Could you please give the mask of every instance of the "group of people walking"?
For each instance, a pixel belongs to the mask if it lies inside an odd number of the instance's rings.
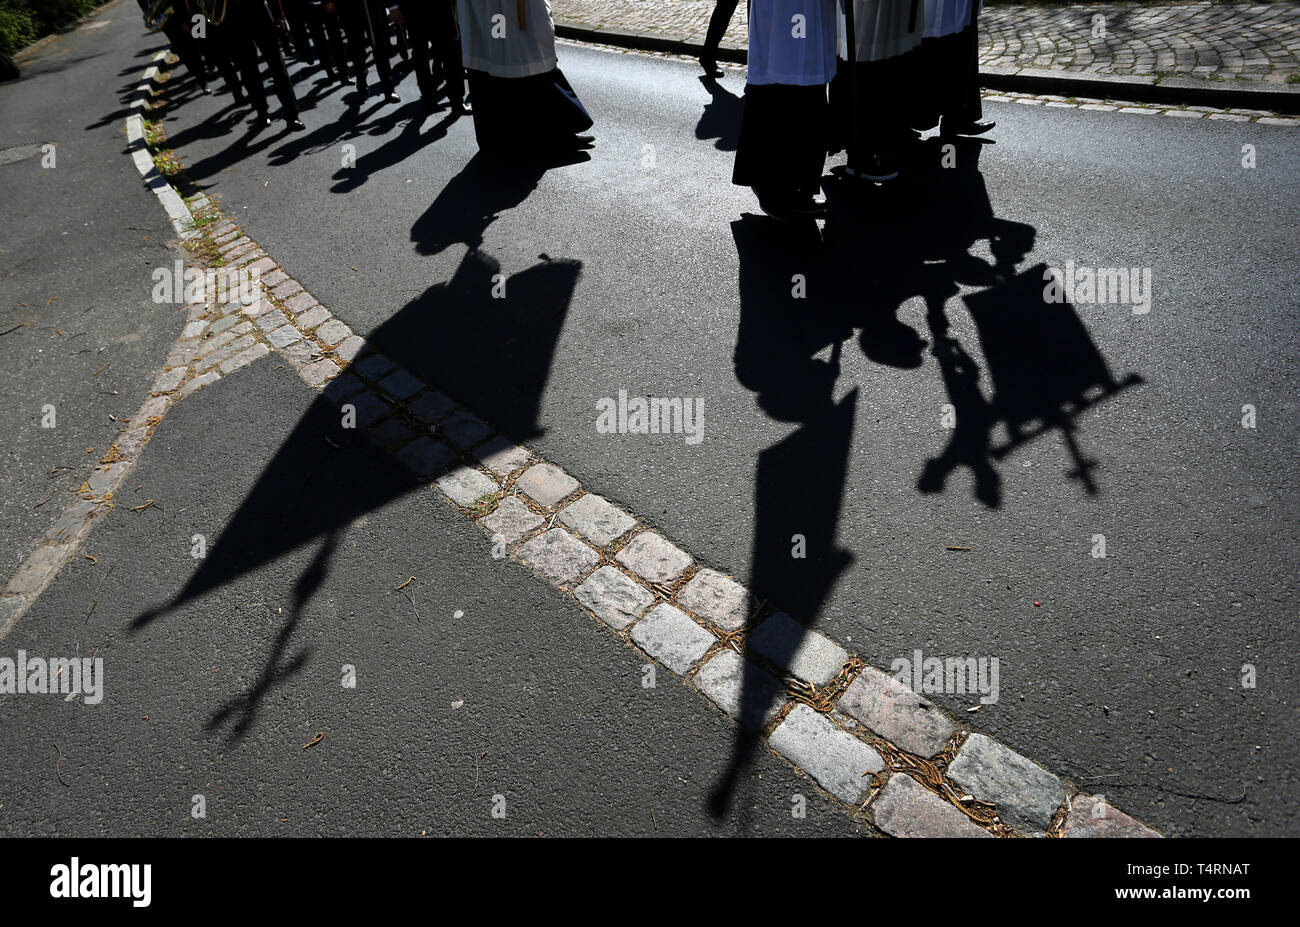
[[[256,128],[272,125],[261,66],[265,66],[281,108],[280,115],[290,129],[304,129],[284,55],[323,69],[328,82],[355,82],[357,107],[370,97],[368,56],[373,62],[384,103],[400,103],[394,76],[393,49],[412,64],[426,112],[436,111],[445,99],[453,117],[472,113],[481,149],[503,151],[525,137],[530,147],[576,149],[589,146],[594,140],[583,132],[593,123],[556,64],[554,29],[547,0],[403,0],[392,4],[379,0],[138,0],[148,25],[166,35],[174,51],[205,93],[213,70],[220,73],[237,103],[248,102],[256,112]]]
[[[733,182],[753,189],[765,213],[781,218],[819,215],[826,209],[819,187],[827,154],[845,150],[848,176],[881,183],[897,176],[899,163],[921,132],[938,127],[946,135],[977,135],[989,131],[994,124],[983,121],[979,85],[976,21],[982,0],[750,0],[748,73]],[[715,18],[701,62],[707,73],[717,76],[716,51],[722,32]],[[730,16],[734,0],[719,0],[718,9]]]
[[[402,0],[390,6],[385,0],[138,0],[152,24],[166,33],[184,64],[205,88],[210,65],[220,71],[238,102],[247,95],[263,128],[271,123],[258,59],[265,64],[288,126],[302,128],[292,83],[281,52],[324,69],[328,80],[355,80],[358,103],[368,97],[367,50],[373,59],[384,101],[399,102],[390,58],[395,31],[400,55],[411,59],[426,110],[432,111],[446,98],[454,115],[472,113],[480,149],[500,153],[568,151],[590,147],[592,120],[557,65],[555,33],[548,0]],[[938,127],[944,135],[979,135],[993,127],[981,117],[976,22],[983,0],[749,0],[748,72],[733,182],[753,189],[764,212],[779,218],[818,216],[826,209],[820,183],[827,155],[846,150],[848,176],[880,183],[896,177],[899,163],[922,132]],[[709,77],[722,77],[715,55],[739,0],[718,0],[700,60]]]

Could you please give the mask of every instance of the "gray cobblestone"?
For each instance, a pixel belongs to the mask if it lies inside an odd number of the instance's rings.
[[[351,334],[335,347],[335,352],[338,357],[343,360],[350,363],[355,359],[366,344],[365,340],[360,336],[355,334]]]
[[[155,383],[151,392],[157,394],[170,392],[176,388],[183,379],[187,371],[186,367],[177,367],[165,371],[159,376]]]
[[[536,502],[550,508],[579,488],[579,482],[559,468],[549,463],[541,463],[528,468],[515,482],[515,486]]]
[[[696,687],[745,727],[755,729],[760,728],[771,720],[779,710],[785,699],[784,689],[778,680],[730,649],[722,649],[700,668],[693,680]]]
[[[439,478],[436,482],[440,489],[455,502],[464,507],[472,506],[480,497],[494,495],[499,488],[497,483],[480,471],[469,467],[461,466]]]
[[[635,519],[600,496],[588,492],[564,508],[559,515],[559,520],[596,545],[602,547],[622,536],[636,524]]]
[[[776,728],[769,739],[770,746],[808,773],[825,789],[843,801],[856,804],[869,789],[873,780],[862,774],[879,772],[884,766],[883,758],[872,747],[837,727],[825,717],[806,705],[798,703]]]
[[[327,309],[318,305],[313,305],[301,312],[294,311],[293,302],[300,297],[296,297],[285,304],[286,308],[294,313],[296,325],[304,331],[310,331],[330,319],[331,315]]]
[[[219,368],[223,375],[229,374],[271,352],[265,344],[257,343],[220,363]]]
[[[528,463],[529,455],[523,448],[516,445],[503,436],[499,435],[475,449],[473,453],[476,459],[503,478]]]
[[[328,359],[321,359],[301,368],[300,374],[307,383],[314,387],[320,387],[339,373],[340,369],[334,362]]]
[[[543,523],[544,519],[535,513],[515,496],[511,495],[503,499],[492,513],[480,519],[480,524],[494,536],[500,535],[507,543],[514,542]]]
[[[655,532],[646,531],[636,536],[617,554],[616,559],[639,577],[655,583],[669,583],[678,578],[692,563],[692,558]]]
[[[825,685],[840,672],[849,656],[846,650],[822,634],[806,628],[784,612],[774,614],[750,634],[748,644],[754,651],[801,680],[819,685]]]
[[[462,449],[466,449],[480,442],[491,435],[492,429],[488,424],[475,416],[465,411],[456,411],[441,424],[442,433],[453,444]]]
[[[716,638],[681,611],[668,604],[660,604],[632,627],[631,640],[653,658],[662,663],[678,674],[684,675],[716,643]]]
[[[219,371],[211,370],[191,380],[182,387],[178,395],[182,399],[215,382],[220,379],[220,375]]]
[[[982,734],[972,734],[949,766],[948,777],[975,797],[995,804],[1002,819],[1015,829],[1028,833],[1045,832],[1064,797],[1064,789],[1058,778],[1031,761],[998,742]]]
[[[399,401],[405,401],[416,395],[425,385],[405,369],[397,369],[386,376],[378,385],[385,392]]]
[[[622,630],[638,617],[655,599],[654,595],[612,566],[602,566],[574,591],[576,599],[614,629]]]
[[[439,392],[430,390],[420,395],[408,403],[407,407],[411,414],[423,421],[434,424],[444,418],[455,409],[455,404],[450,398]]]
[[[1160,834],[1114,808],[1101,797],[1081,794],[1072,799],[1062,836],[1066,838],[1160,838]]]
[[[750,607],[750,596],[748,591],[733,579],[708,568],[699,571],[678,593],[677,600],[680,605],[727,631],[739,630],[745,625]]]
[[[842,695],[837,706],[839,710],[859,721],[871,730],[907,751],[923,757],[932,757],[942,749],[956,728],[952,721],[934,705],[894,678],[872,667],[866,667]]]
[[[368,356],[356,362],[352,368],[358,374],[372,381],[376,382],[396,367],[395,363],[385,355],[376,353]]]
[[[446,444],[427,436],[423,436],[409,443],[398,452],[397,456],[407,467],[419,476],[426,478],[432,477],[447,467],[454,459],[454,453]]]
[[[599,556],[589,547],[561,528],[552,528],[522,545],[517,552],[522,560],[553,583],[558,585],[570,582],[599,562]]]
[[[287,347],[294,342],[302,339],[302,335],[297,328],[290,324],[286,324],[268,333],[268,339],[275,348],[282,349]]]
[[[322,343],[330,347],[337,345],[352,334],[352,330],[344,323],[337,319],[329,319],[314,330],[314,336]]]
[[[992,838],[992,834],[977,825],[958,809],[903,772],[893,774],[871,805],[875,822],[880,829],[894,837],[907,838]]]

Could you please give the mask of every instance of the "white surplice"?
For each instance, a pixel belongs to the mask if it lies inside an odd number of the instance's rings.
[[[977,16],[982,10],[982,0],[924,0],[925,8],[925,26],[924,37],[929,38],[943,37],[962,31],[971,21],[973,6]]]
[[[878,61],[899,56],[919,45],[925,32],[925,1],[918,0],[914,18],[912,14],[913,0],[853,0],[855,35],[857,50],[854,60],[861,62]],[[839,21],[838,53],[842,59],[849,60],[845,19],[842,6]]]
[[[524,0],[524,23],[520,24],[518,0],[457,0],[461,37],[463,64],[467,68],[486,72],[492,76],[506,78],[521,78],[549,72],[557,67],[554,28],[548,0]]]
[[[835,17],[837,0],[752,0],[749,13],[748,83],[811,86],[828,83],[835,74]]]

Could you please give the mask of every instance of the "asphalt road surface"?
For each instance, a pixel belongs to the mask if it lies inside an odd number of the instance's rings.
[[[352,90],[300,81],[307,133],[247,135],[248,112],[176,80],[166,130],[190,176],[333,313],[407,365],[682,545],[881,667],[911,655],[999,657],[1000,699],[968,715],[978,696],[932,696],[952,713],[1169,835],[1297,834],[1295,707],[1297,214],[1300,134],[1284,127],[989,103],[993,144],[924,148],[908,180],[865,194],[828,181],[834,209],[820,242],[760,218],[750,192],[729,183],[743,71],[709,87],[689,63],[564,44],[560,64],[597,123],[591,159],[534,172],[505,170],[476,157],[471,120],[422,119],[413,77],[402,82],[403,105],[349,106]],[[424,493],[368,505],[366,488],[329,476],[293,438],[313,399],[289,368],[269,358],[176,407],[128,480],[133,494],[165,503],[135,514],[121,503],[86,545],[101,561],[72,563],[3,644],[51,654],[108,647],[123,695],[99,707],[37,699],[0,701],[5,833],[606,833],[852,833],[830,806],[791,822],[788,799],[803,780],[764,753],[735,820],[711,821],[703,803],[730,746],[729,721],[678,684],[642,690],[639,659],[522,569],[486,560],[480,534]],[[121,151],[121,95],[157,44],[120,3],[109,27],[65,37],[66,70],[0,89],[5,146],[46,139],[50,112],[68,113],[61,152],[96,146],[99,157],[51,188],[52,217],[67,227],[93,210],[106,259],[95,268],[148,346],[121,387],[129,416],[183,320],[149,322],[148,271],[169,258],[127,241],[126,225],[165,230],[162,214]],[[282,553],[141,629],[133,619],[176,592],[194,569],[186,541],[205,526],[212,534],[250,503],[267,520],[338,505],[351,514],[332,549],[313,543]],[[11,405],[16,511],[33,505],[43,467],[81,465],[81,433],[37,445],[35,410],[49,383],[89,375],[65,351],[46,372],[10,334],[0,344]],[[597,432],[597,401],[620,394],[703,399],[705,439]],[[1043,266],[1150,269],[1150,311],[1119,304],[1043,305]],[[4,304],[30,303],[46,330],[69,320],[35,296],[70,282],[52,258],[90,250],[36,245],[9,230],[0,254],[45,273]],[[521,299],[449,301],[445,283],[473,270],[469,248],[493,259]],[[6,562],[16,564],[46,522],[5,518]],[[531,267],[569,261],[571,286],[536,288]],[[376,668],[356,691],[338,686],[341,664]],[[0,166],[6,205],[29,181],[12,179],[25,164]],[[221,811],[192,821],[190,796],[208,791]],[[503,822],[487,813],[494,793],[515,809]],[[789,558],[793,535],[805,536],[808,559]],[[389,591],[415,574],[414,602]],[[315,577],[300,608],[293,590]]]

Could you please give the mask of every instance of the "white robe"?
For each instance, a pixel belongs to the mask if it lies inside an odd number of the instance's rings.
[[[962,31],[971,21],[972,9],[974,5],[976,16],[982,9],[982,0],[924,0],[925,10],[925,38],[943,37]]]
[[[554,28],[548,0],[525,0],[525,28],[519,28],[517,0],[457,0],[464,67],[485,72],[495,77],[518,78],[547,73],[557,67]]]
[[[913,0],[852,0],[853,4],[857,52],[854,60],[861,62],[882,60],[899,56],[919,45],[925,31],[925,0],[918,0],[914,28],[908,31]],[[839,19],[838,53],[842,59],[849,60],[845,19],[842,7]]]
[[[749,34],[747,82],[751,84],[776,84],[811,86],[829,83],[835,72],[835,16],[837,0],[752,0],[749,13]]]

